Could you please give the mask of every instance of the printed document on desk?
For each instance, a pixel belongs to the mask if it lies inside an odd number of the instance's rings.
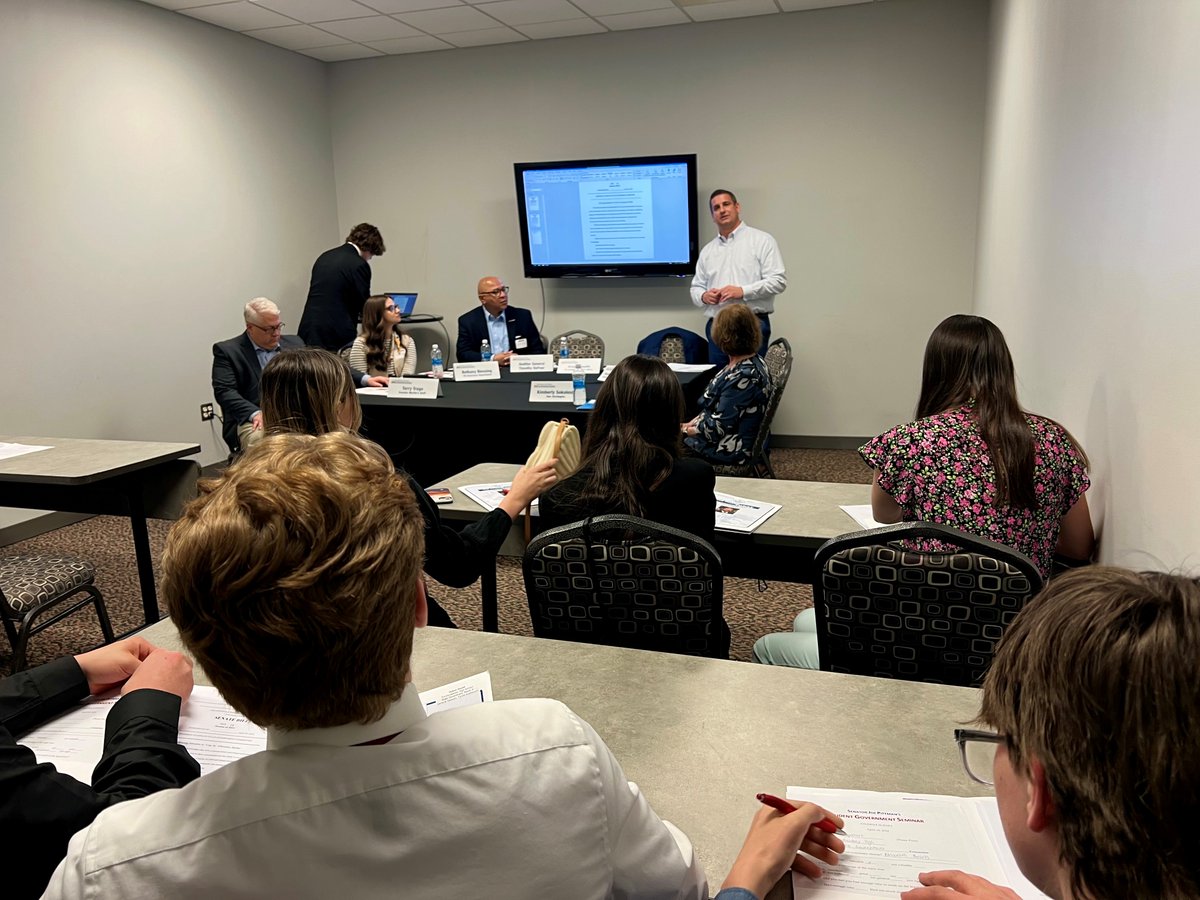
[[[745,533],[753,532],[782,507],[778,504],[738,497],[720,492],[713,492],[716,500],[715,515],[715,526],[717,530]]]
[[[31,445],[27,445],[16,443],[0,442],[0,460],[8,459],[52,448],[51,446]]]
[[[1025,900],[1045,897],[1020,875],[995,816],[993,826],[986,822],[988,806],[995,811],[995,799],[812,788],[788,786],[788,800],[809,800],[843,817],[846,850],[837,866],[822,865],[825,873],[818,882],[794,873],[793,888],[795,900],[865,900],[869,898],[896,897],[903,891],[919,886],[918,873],[954,868],[1012,888]]]
[[[511,486],[511,482],[470,485],[461,486],[457,489],[485,509],[490,511],[498,508]],[[532,514],[536,514],[538,507],[538,499],[535,498],[532,503]]]
[[[880,523],[873,518],[873,507],[869,504],[862,505],[843,505],[839,507],[845,512],[864,530],[869,530],[884,527],[884,523]]]

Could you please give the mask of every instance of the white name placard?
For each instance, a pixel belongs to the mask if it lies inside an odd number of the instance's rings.
[[[391,378],[387,388],[387,396],[395,398],[403,398],[427,400],[437,399],[439,395],[440,383],[437,379],[427,378]]]
[[[574,403],[573,383],[569,381],[535,381],[530,384],[529,402],[558,403]]]
[[[510,357],[510,367],[512,372],[519,373],[548,372],[554,371],[554,357],[549,354],[543,354],[525,355],[517,354]]]
[[[454,381],[459,382],[490,380],[500,380],[499,364],[494,360],[488,362],[470,363],[457,363],[454,369]]]
[[[591,374],[598,374],[601,370],[601,358],[560,358],[557,369],[558,374],[572,374],[576,373]]]

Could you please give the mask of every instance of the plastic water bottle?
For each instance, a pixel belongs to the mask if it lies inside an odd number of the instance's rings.
[[[560,359],[566,359],[570,357],[570,350],[567,339],[566,337],[561,337],[558,354]]]
[[[444,372],[444,366],[442,354],[438,344],[434,343],[431,347],[431,363],[432,377],[442,379]]]
[[[587,398],[585,384],[585,375],[581,372],[577,372],[573,374],[573,381],[574,405],[581,406],[587,402]]]
[[[482,361],[485,362],[493,360],[490,344],[488,340],[484,339],[481,344],[480,352]]]

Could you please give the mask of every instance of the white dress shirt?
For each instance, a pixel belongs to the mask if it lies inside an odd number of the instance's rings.
[[[484,308],[484,313],[489,333],[490,348],[493,355],[510,350],[506,316],[508,311],[503,309],[499,315],[493,316]]]
[[[557,700],[527,699],[480,704],[427,717],[411,684],[382,720],[371,724],[291,732],[269,731],[267,750],[233,762],[185,787],[113,806],[71,839],[68,854],[52,878],[45,897],[198,898],[229,897],[410,898],[485,897],[489,900],[619,898],[708,898],[707,884],[686,837],[658,818],[593,729]],[[354,746],[395,735],[387,744]]]
[[[783,260],[775,239],[769,234],[742,223],[727,236],[718,236],[703,247],[699,255],[690,293],[695,306],[702,308],[708,318],[715,317],[726,304],[709,305],[703,303],[702,296],[706,290],[732,285],[742,287],[745,301],[755,313],[770,314],[774,312],[774,296],[786,290],[787,278]]]

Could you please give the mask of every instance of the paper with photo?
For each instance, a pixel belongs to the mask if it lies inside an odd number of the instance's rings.
[[[717,530],[745,533],[753,532],[782,507],[778,504],[738,497],[720,492],[713,492],[716,500],[715,515],[715,526]]]

